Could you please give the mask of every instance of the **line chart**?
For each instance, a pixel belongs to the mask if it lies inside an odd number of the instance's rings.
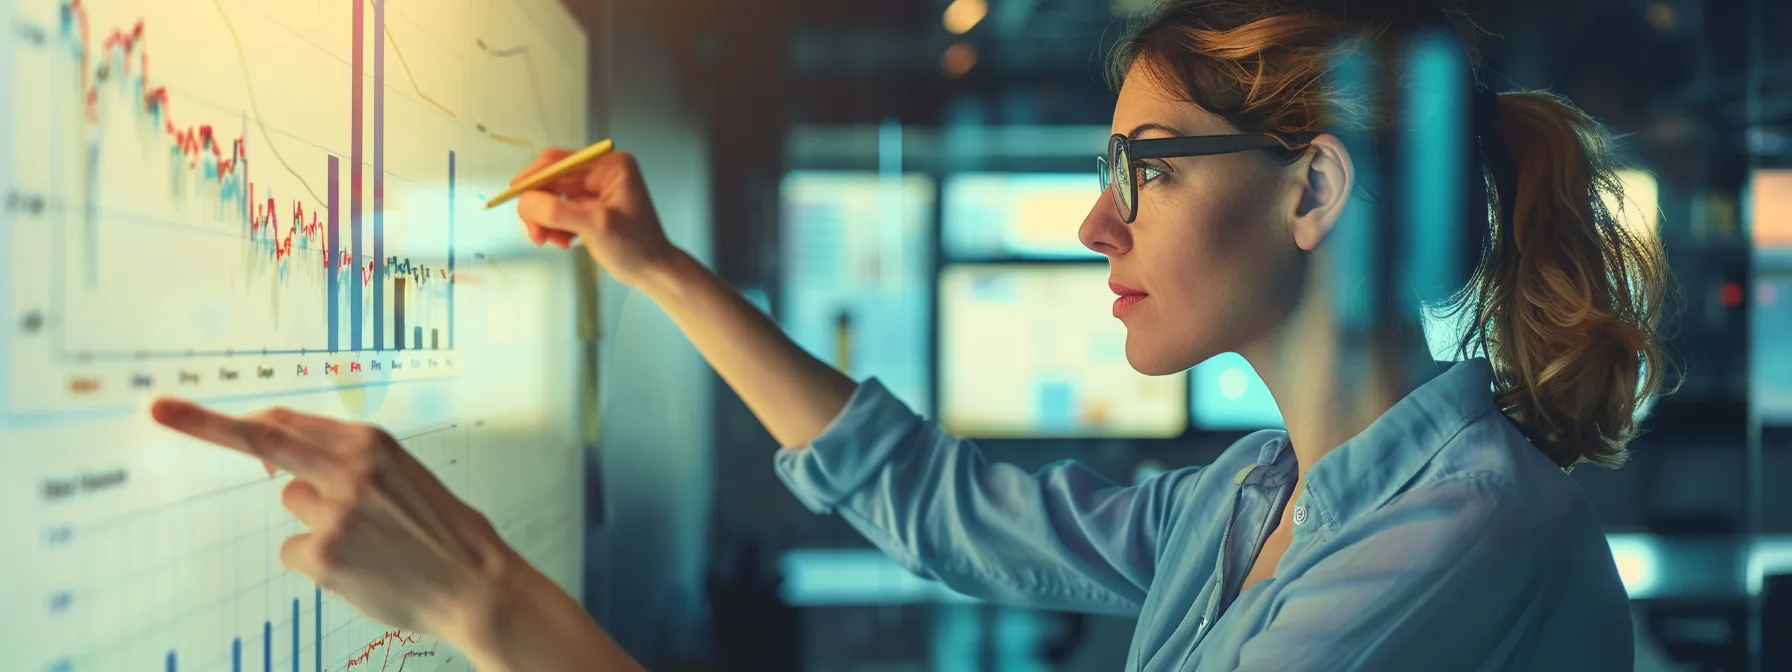
[[[582,125],[587,109],[587,36],[557,0],[0,0],[0,420],[0,635],[9,671],[463,672],[471,662],[440,640],[377,622],[280,563],[280,547],[304,527],[279,504],[288,476],[269,477],[256,462],[155,427],[143,410],[151,397],[180,396],[235,414],[276,406],[380,426],[452,492],[479,510],[518,552],[575,595],[581,594],[585,447],[579,438],[577,314],[565,302],[578,270],[566,253],[537,249],[515,234],[510,212],[485,211],[481,196],[499,191],[537,145],[584,145]],[[477,39],[527,47],[493,56]]]
[[[451,118],[458,118],[454,111],[439,101],[426,94],[418,83],[416,78],[397,40],[392,34],[390,24],[385,24],[383,28],[386,40],[390,42],[403,70],[415,93],[418,97]],[[372,5],[375,0],[368,0],[368,4]]]
[[[270,141],[268,145],[270,153],[283,168],[303,185],[315,202],[322,200],[304,176],[291,166],[279,152],[276,145]],[[214,6],[223,20],[235,47],[239,62],[245,61],[241,38],[223,5],[221,0],[214,0]],[[258,124],[264,118],[260,112],[252,81],[248,76],[248,69],[244,67],[244,85],[246,93]],[[260,128],[264,137],[272,137],[263,123]],[[138,23],[139,31],[142,24]]]
[[[492,292],[516,289],[515,246],[469,196],[496,191],[536,145],[581,143],[583,133],[514,133],[551,117],[508,100],[583,115],[583,71],[573,67],[585,46],[528,19],[564,10],[549,0],[454,0],[427,15],[394,14],[393,0],[324,0],[298,8],[282,0],[226,0],[168,3],[157,0],[0,0],[0,49],[7,68],[4,124],[16,129],[0,177],[0,240],[9,260],[0,276],[0,310],[12,328],[0,329],[0,425],[134,412],[134,400],[161,390],[184,389],[231,399],[264,398],[281,390],[341,389],[353,408],[366,410],[387,397],[378,387],[463,375],[467,314],[482,331]],[[493,35],[552,59],[531,78],[513,70],[520,53],[498,59],[476,46],[475,33]],[[544,7],[520,16],[517,5]]]
[[[351,127],[356,140],[351,151],[347,241],[341,231],[340,156],[327,157],[327,196],[309,207],[299,199],[281,207],[273,196],[258,197],[256,183],[250,180],[246,130],[232,139],[209,124],[182,125],[173,120],[170,92],[151,77],[147,22],[139,20],[94,42],[84,0],[70,0],[62,9],[63,36],[80,59],[83,113],[89,126],[99,125],[104,102],[122,102],[127,114],[167,134],[177,160],[174,180],[209,185],[205,200],[215,202],[221,213],[243,213],[245,239],[258,254],[252,259],[284,288],[295,282],[321,289],[327,303],[320,322],[324,339],[295,348],[259,348],[267,352],[326,352],[424,348],[423,327],[415,313],[425,311],[443,318],[453,311],[453,206],[447,205],[449,235],[442,265],[385,254],[384,205],[383,85],[376,52],[371,152],[372,160],[371,255],[363,247],[363,175],[361,87],[354,85]],[[85,222],[83,278],[91,289],[102,268],[97,217],[90,213]],[[451,321],[430,326],[429,349],[455,342]],[[70,347],[58,355],[79,358],[106,357],[105,349]],[[137,360],[168,353],[184,357],[185,349],[132,349]],[[455,154],[450,150],[446,158],[447,189],[453,194]],[[242,43],[219,0],[214,3],[238,48]],[[93,163],[107,151],[99,140],[92,140],[86,154]],[[383,26],[382,5],[373,2],[376,35]],[[352,83],[361,82],[363,65],[357,51]],[[354,29],[360,33],[365,16],[357,4]],[[282,165],[310,190],[302,175],[281,160]],[[346,349],[341,312],[348,311]],[[253,86],[245,73],[245,85],[254,106]],[[298,273],[306,263],[319,270],[313,274]],[[314,252],[316,261],[301,261],[299,255]],[[390,314],[393,329],[388,340],[385,327]],[[107,96],[107,85],[124,90]],[[441,310],[427,304],[448,302]],[[412,311],[408,332],[406,307]],[[393,298],[390,312],[385,300]]]
[[[495,59],[507,59],[520,56],[528,75],[532,101],[538,117],[543,137],[554,137],[553,125],[548,118],[548,107],[544,102],[540,76],[529,45],[521,45],[505,48],[493,48],[483,39],[479,39],[475,41],[480,50]],[[484,125],[480,124],[479,129],[489,135],[492,139],[523,147],[528,147],[527,141],[486,131]]]

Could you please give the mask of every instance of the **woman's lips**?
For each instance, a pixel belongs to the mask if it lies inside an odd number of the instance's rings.
[[[1118,318],[1131,310],[1148,297],[1148,294],[1140,290],[1130,288],[1110,281],[1109,288],[1118,296],[1113,305],[1113,316]]]

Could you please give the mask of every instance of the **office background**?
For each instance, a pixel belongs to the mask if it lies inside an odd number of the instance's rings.
[[[1249,429],[1279,423],[1261,383],[1240,359],[1224,356],[1181,376],[1139,383],[1117,356],[1118,324],[1065,318],[1066,311],[1101,310],[1101,260],[1077,246],[1074,231],[1096,194],[1091,166],[1106,137],[1113,97],[1099,75],[1103,54],[1144,0],[665,0],[574,0],[567,4],[591,27],[592,132],[638,154],[671,236],[774,315],[804,347],[858,378],[875,376],[921,412],[981,441],[989,458],[1034,467],[1070,457],[1122,483],[1209,459]],[[1771,577],[1792,572],[1792,496],[1775,484],[1792,473],[1792,41],[1792,7],[1770,0],[1517,0],[1485,4],[1476,16],[1494,34],[1483,55],[1509,88],[1549,88],[1568,96],[1621,134],[1639,225],[1664,240],[1681,297],[1672,349],[1686,368],[1680,392],[1653,405],[1630,464],[1617,471],[1582,468],[1573,473],[1597,507],[1635,604],[1640,669],[1792,669],[1785,658],[1763,661],[1761,627],[1785,626],[1786,587]],[[608,628],[655,669],[970,670],[1107,670],[1124,660],[1131,622],[977,604],[902,572],[835,517],[814,517],[789,496],[770,468],[775,443],[651,303],[605,280],[597,295],[599,441],[591,456],[586,599]]]

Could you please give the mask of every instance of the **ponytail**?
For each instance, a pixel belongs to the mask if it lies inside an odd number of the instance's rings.
[[[1661,389],[1667,365],[1658,332],[1667,286],[1666,260],[1653,232],[1628,231],[1605,203],[1624,203],[1609,138],[1600,124],[1558,96],[1542,92],[1495,94],[1482,90],[1474,103],[1477,131],[1486,167],[1489,212],[1472,220],[1486,232],[1481,263],[1445,313],[1469,325],[1458,347],[1464,356],[1485,354],[1494,363],[1497,402],[1539,449],[1565,468],[1583,461],[1610,467],[1624,462],[1626,444],[1636,435],[1636,409]],[[1323,130],[1375,131],[1395,122],[1388,114],[1341,114],[1337,110],[1356,110],[1360,102],[1323,83],[1340,34],[1382,40],[1458,17],[1427,2],[1342,3],[1293,0],[1167,0],[1158,13],[1115,49],[1110,64],[1110,79],[1117,83],[1138,63],[1242,132],[1286,137]],[[1459,26],[1474,29],[1464,15]]]
[[[1501,143],[1487,153],[1501,152],[1509,166],[1488,182],[1492,221],[1482,261],[1457,299],[1455,310],[1466,310],[1472,324],[1458,345],[1461,354],[1485,353],[1494,364],[1497,403],[1540,450],[1565,469],[1581,461],[1614,468],[1625,460],[1627,443],[1635,437],[1638,405],[1660,392],[1667,364],[1658,331],[1668,284],[1665,256],[1653,231],[1629,231],[1606,203],[1624,204],[1609,137],[1601,124],[1558,96],[1543,91],[1499,94],[1491,132],[1483,143]]]

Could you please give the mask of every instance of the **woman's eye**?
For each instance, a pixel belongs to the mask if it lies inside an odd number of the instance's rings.
[[[1169,172],[1158,167],[1148,164],[1141,164],[1140,169],[1140,175],[1139,184],[1147,184],[1164,175]]]

